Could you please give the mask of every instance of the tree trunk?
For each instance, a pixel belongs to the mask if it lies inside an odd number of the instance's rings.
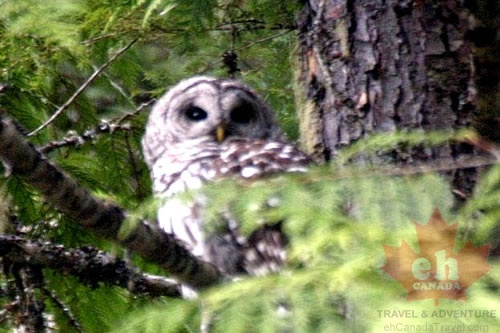
[[[305,102],[300,113],[302,127],[301,132],[304,148],[316,158],[327,161],[334,158],[340,149],[374,132],[389,132],[409,130],[421,130],[426,131],[463,128],[471,125],[477,102],[474,67],[472,53],[472,43],[468,38],[473,17],[460,1],[451,1],[310,0],[299,21],[301,70],[299,79],[305,86]],[[403,148],[398,147],[385,158],[390,157],[391,163],[408,164],[441,159],[455,159],[464,154],[477,154],[471,145],[455,143],[430,149],[422,147]],[[459,203],[469,197],[478,174],[476,169],[468,168],[447,172]]]
[[[478,1],[470,1],[469,6],[475,18],[475,24],[470,34],[470,36],[474,44],[474,63],[477,74],[478,104],[478,110],[474,117],[474,126],[481,135],[496,144],[500,144],[500,108],[499,104],[500,100],[499,74],[500,60],[498,55],[500,54],[500,44],[498,40],[500,20],[498,18],[498,0],[480,0]]]

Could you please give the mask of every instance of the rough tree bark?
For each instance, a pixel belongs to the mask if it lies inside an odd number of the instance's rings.
[[[458,129],[471,126],[477,102],[474,66],[470,33],[473,29],[474,18],[461,1],[453,0],[448,1],[310,0],[302,14],[299,24],[301,70],[299,80],[307,94],[300,113],[304,146],[315,158],[328,161],[334,158],[340,149],[372,133],[411,130],[429,131],[447,129]],[[402,165],[441,159],[454,159],[464,154],[478,154],[473,147],[464,143],[452,143],[448,145],[434,148],[414,147],[407,149],[399,147],[376,163],[390,162]],[[459,205],[469,197],[477,177],[477,168],[456,169],[447,173]]]

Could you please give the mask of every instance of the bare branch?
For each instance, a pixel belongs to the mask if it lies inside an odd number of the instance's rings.
[[[129,125],[123,123],[128,119],[137,115],[157,100],[153,99],[144,103],[143,103],[132,112],[126,113],[115,119],[108,121],[102,120],[101,123],[93,128],[87,130],[82,134],[74,134],[72,133],[58,141],[53,141],[39,148],[40,152],[44,154],[47,154],[58,148],[70,146],[73,147],[77,147],[96,139],[99,134],[108,133],[112,133],[116,131],[128,131],[131,129]]]
[[[297,26],[294,24],[269,24],[263,21],[252,19],[242,20],[223,23],[219,25],[213,27],[200,30],[200,32],[206,33],[211,32],[232,32],[236,28],[241,31],[254,31],[263,30],[267,31],[276,30],[297,30]],[[166,28],[158,24],[153,23],[151,26],[153,30],[162,32],[164,34],[173,34],[192,33],[189,29],[175,28]]]
[[[99,134],[106,133],[112,133],[116,131],[126,131],[130,130],[130,126],[126,125],[121,125],[111,124],[103,121],[95,127],[86,131],[80,135],[72,133],[58,141],[53,141],[39,148],[40,152],[44,154],[48,154],[56,149],[64,147],[77,147],[82,145],[88,142],[96,139]]]
[[[33,136],[37,134],[46,127],[50,124],[68,108],[76,99],[103,71],[121,55],[131,47],[138,39],[134,39],[124,47],[118,51],[112,56],[91,75],[77,90],[51,117],[45,122],[35,130],[28,134],[28,136]]]
[[[115,204],[99,200],[93,196],[83,187],[48,161],[26,140],[13,122],[0,118],[0,158],[13,174],[19,176],[43,195],[46,201],[54,206],[67,216],[85,227],[100,237],[115,241],[150,261],[156,263],[183,283],[187,284],[197,289],[217,283],[222,278],[219,272],[214,266],[195,257],[171,235],[167,234],[156,225],[141,221],[120,234],[126,219],[126,212],[120,207]]]
[[[80,249],[68,249],[61,245],[55,245],[51,243],[28,240],[22,237],[4,234],[0,236],[0,256],[11,263],[35,265],[42,268],[50,268],[61,273],[75,276],[82,282],[95,288],[101,283],[127,288],[131,292],[135,294],[147,294],[157,296],[181,297],[179,284],[170,279],[143,274],[123,260],[114,257],[93,247],[84,247]]]
[[[256,45],[278,38],[284,35],[288,34],[294,30],[289,29],[291,30],[286,30],[282,32],[263,38],[252,42],[245,45],[241,47],[236,49],[236,51],[240,51],[245,50],[251,48]]]

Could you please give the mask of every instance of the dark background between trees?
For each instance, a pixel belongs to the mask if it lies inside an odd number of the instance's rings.
[[[197,331],[202,310],[213,314],[215,331],[274,331],[293,327],[298,331],[378,331],[395,319],[379,318],[376,309],[433,309],[433,300],[405,303],[405,290],[379,268],[384,264],[383,244],[399,246],[403,238],[418,249],[412,222],[426,223],[434,208],[439,207],[447,223],[459,222],[456,251],[470,238],[475,245],[492,244],[489,265],[496,268],[499,236],[499,169],[494,164],[499,140],[497,10],[495,1],[200,1],[48,1],[9,1],[0,4],[0,113],[17,121],[30,134],[60,109],[62,113],[45,128],[28,138],[56,164],[97,195],[140,215],[152,215],[149,177],[140,152],[140,141],[148,111],[142,104],[150,102],[182,78],[200,74],[235,77],[244,80],[266,98],[277,113],[288,138],[296,141],[322,165],[304,177],[279,180],[242,189],[233,184],[208,189],[215,207],[231,201],[248,231],[264,213],[286,218],[291,240],[290,265],[281,276],[248,279],[203,291],[198,300],[182,300],[169,297],[137,296],[121,285],[51,268],[15,263],[2,252],[0,331],[8,331],[17,326],[36,331],[37,325],[54,326],[56,331]],[[0,221],[3,233],[63,245],[70,249],[91,245],[119,257],[123,249],[97,238],[56,211],[18,178],[1,179]],[[441,300],[440,309],[498,309],[499,274],[494,268],[470,289],[466,304]],[[267,196],[280,193],[284,205],[272,213],[256,209]],[[131,261],[143,271],[165,275],[161,270],[133,255]],[[280,317],[275,310],[280,301],[292,309],[287,318]],[[472,318],[473,324],[498,325],[498,318]],[[32,306],[47,315],[36,322],[28,320]],[[424,319],[405,319],[407,324],[424,323]],[[95,73],[95,80],[85,83]]]

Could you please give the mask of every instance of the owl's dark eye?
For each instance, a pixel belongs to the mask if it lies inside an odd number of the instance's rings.
[[[247,124],[253,121],[256,117],[255,109],[249,104],[243,104],[233,109],[230,114],[230,118],[232,122],[242,124]]]
[[[207,116],[207,112],[200,108],[195,106],[189,106],[184,112],[187,118],[192,121],[200,121],[206,119],[208,115]]]

